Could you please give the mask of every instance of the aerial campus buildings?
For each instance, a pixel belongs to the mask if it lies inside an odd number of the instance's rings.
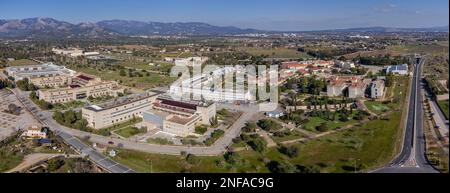
[[[86,107],[82,108],[82,117],[86,119],[88,123],[88,126],[95,129],[99,129],[112,126],[119,123],[132,119],[136,117],[142,117],[143,112],[151,109],[152,103],[156,98],[159,93],[149,92],[144,93],[132,95],[119,98],[113,100],[99,105],[93,105]]]
[[[350,98],[359,98],[364,97],[366,86],[367,86],[369,82],[365,81],[362,77],[358,76],[334,76],[330,78],[329,77],[327,88],[327,96],[346,96]]]
[[[205,125],[210,125],[210,121],[216,116],[216,107],[214,103],[199,102],[174,100],[167,96],[158,96],[162,93],[149,92],[124,97],[99,105],[91,105],[82,109],[82,116],[88,121],[88,126],[97,129],[109,127],[119,123],[124,122],[137,117],[143,117],[144,123],[149,130],[158,130],[179,136],[185,137],[194,133],[195,127],[200,124]]]
[[[120,86],[117,82],[113,81],[103,81],[97,77],[85,74],[80,73],[73,77],[69,77],[67,83],[68,86],[63,88],[45,89],[40,89],[38,92],[39,99],[52,103],[63,103],[73,101],[80,99],[84,99],[90,97],[97,98],[95,97],[108,96],[117,97],[119,94],[124,92],[124,88]]]
[[[75,76],[76,72],[67,68],[63,66],[59,66],[52,63],[44,63],[46,64],[41,64],[22,66],[15,66],[6,68],[5,72],[10,76],[16,81],[27,79],[36,86],[41,87],[52,87],[65,85],[68,81],[68,77]]]
[[[63,66],[59,66],[52,63],[45,63],[47,64],[31,65],[25,66],[9,67],[6,69],[6,73],[17,81],[27,79],[33,84],[40,88],[37,94],[40,100],[46,101],[50,103],[64,103],[89,97],[111,96],[116,97],[119,93],[123,93],[124,89],[116,82],[112,81],[103,81],[99,78],[88,74],[78,73]]]
[[[204,102],[184,101],[175,100],[169,97],[165,96],[161,96],[156,99],[152,106],[152,109],[145,112],[144,113],[143,117],[149,128],[162,130],[164,132],[173,134],[180,136],[185,137],[194,133],[195,131],[195,126],[200,125],[210,125],[211,121],[216,115],[216,107],[215,103]]]
[[[248,101],[252,99],[251,91],[245,91],[244,86],[244,82],[243,77],[236,77],[236,87],[241,89],[237,89],[218,87],[213,87],[214,83],[218,81],[222,83],[222,76],[233,73],[240,70],[234,67],[225,67],[214,70],[210,73],[206,73],[182,80],[181,79],[173,83],[170,87],[170,94],[174,96],[191,98],[191,96],[197,96],[207,100],[221,102]]]

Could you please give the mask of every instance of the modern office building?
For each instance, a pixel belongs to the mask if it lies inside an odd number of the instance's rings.
[[[82,108],[82,117],[87,120],[88,126],[95,129],[99,129],[108,127],[127,121],[136,117],[142,117],[143,113],[151,109],[154,102],[156,98],[160,93],[150,92],[145,93],[132,95],[115,99],[106,103],[99,105],[93,105],[86,107]]]

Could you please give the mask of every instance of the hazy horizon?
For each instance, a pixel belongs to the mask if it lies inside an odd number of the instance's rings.
[[[304,31],[369,27],[422,28],[448,26],[448,0],[413,0],[409,1],[399,0],[369,0],[365,1],[349,0],[344,1],[322,0],[317,1],[289,0],[272,1],[268,0],[254,1],[256,0],[239,1],[235,0],[221,1],[182,0],[156,1],[146,1],[132,0],[128,1],[112,0],[105,0],[91,1],[85,0],[67,1],[45,0],[38,1],[26,0],[1,0],[0,5],[0,19],[19,19],[39,17],[47,17],[72,23],[93,22],[116,19],[149,22],[200,22],[220,26],[233,26],[241,28],[249,28],[273,31]]]

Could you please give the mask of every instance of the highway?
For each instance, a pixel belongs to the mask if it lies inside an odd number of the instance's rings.
[[[420,59],[420,61],[414,64],[413,75],[409,100],[407,120],[402,149],[400,154],[392,161],[390,165],[373,171],[377,173],[437,173],[438,171],[433,168],[427,161],[425,147],[425,138],[423,128],[423,119],[424,115],[423,110],[423,98],[421,93],[420,95],[422,75],[422,67],[426,59]]]

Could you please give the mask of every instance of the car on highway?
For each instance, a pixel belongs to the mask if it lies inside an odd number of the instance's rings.
[[[109,141],[108,144],[110,145],[114,145],[114,142],[113,141]]]

